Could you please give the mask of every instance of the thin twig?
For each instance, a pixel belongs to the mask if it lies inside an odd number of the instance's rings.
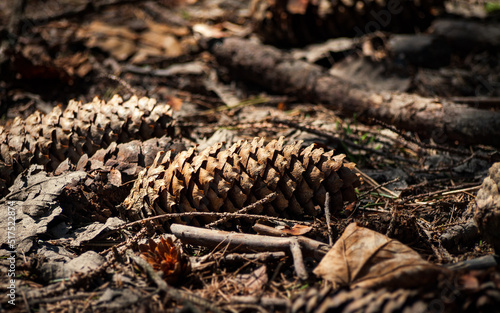
[[[262,206],[272,201],[276,198],[277,194],[273,192],[262,199],[257,201],[256,202],[245,207],[234,213],[239,214],[244,214],[248,212],[252,211],[262,205]],[[207,225],[206,226],[206,227],[211,228],[219,225],[227,221],[227,220],[231,218],[226,216],[227,217],[223,217],[218,220]]]
[[[330,192],[327,192],[325,198],[325,204],[324,208],[325,212],[325,216],[327,227],[329,243],[329,245],[333,245],[333,237],[331,225],[331,221],[330,202]]]
[[[265,297],[243,296],[232,296],[231,299],[231,303],[242,304],[253,304],[261,306],[270,307],[268,306],[277,307],[288,307],[291,305],[290,300],[286,299],[275,298]]]
[[[375,154],[382,156],[388,159],[396,160],[412,164],[417,164],[419,162],[405,158],[395,155],[386,153],[382,151],[370,148],[369,147],[357,144],[352,141],[348,139],[341,139],[337,136],[333,135],[330,133],[311,126],[306,126],[290,121],[275,119],[271,119],[270,122],[278,124],[281,124],[314,134],[325,138],[336,143],[344,144],[353,148],[366,151]]]
[[[401,131],[395,127],[384,122],[376,119],[371,119],[374,123],[379,125],[394,132],[402,137],[406,140],[415,144],[422,148],[447,152],[458,155],[461,155],[473,157],[489,161],[492,159],[490,157],[474,153],[471,154],[471,152],[466,150],[462,150],[442,145],[427,144],[417,140],[416,139],[405,134]]]
[[[293,259],[294,267],[298,277],[303,280],[307,280],[308,276],[308,274],[304,264],[303,257],[301,249],[299,242],[296,238],[291,238],[290,241],[290,249]]]
[[[467,191],[471,191],[475,190],[480,189],[481,185],[476,185],[471,187],[463,188],[464,184],[456,186],[452,187],[449,187],[443,190],[440,190],[423,194],[416,195],[407,197],[399,200],[399,204],[402,204],[406,202],[418,199],[441,196]],[[466,184],[464,185],[468,185],[470,184]]]
[[[432,235],[430,231],[428,231],[421,220],[417,220],[416,223],[418,227],[417,227],[422,238],[422,232],[424,233],[426,238],[424,240],[429,244],[435,255],[438,259],[439,262],[445,262],[445,263],[449,262],[453,260],[453,256],[444,248],[439,246],[434,245],[432,242]]]
[[[362,193],[357,197],[361,199],[363,198],[367,195],[374,191],[379,189],[383,189],[386,194],[388,190],[389,192],[389,194],[393,197],[398,197],[397,194],[386,188],[383,188],[386,186],[392,183],[400,181],[400,176],[389,181],[379,184],[374,181],[370,181],[370,185],[371,184],[374,182],[375,182],[376,185],[372,185],[372,188]]]
[[[107,73],[102,73],[98,75],[98,77],[105,78],[112,80],[117,82],[127,90],[131,94],[140,96],[142,94],[140,93],[139,93],[137,89],[133,88],[130,84],[121,78],[115,75]]]
[[[384,186],[390,183],[392,183],[392,181],[387,182],[383,184],[382,185],[378,183],[373,179],[369,176],[360,170],[356,167],[355,167],[353,171],[360,174],[364,180],[376,189],[373,190],[380,189],[387,195],[395,199],[399,197],[399,195],[385,187]]]
[[[435,173],[448,172],[459,166],[464,164],[468,162],[474,158],[477,155],[473,153],[473,154],[467,157],[460,161],[449,166],[438,167],[436,168],[419,170],[415,170],[414,173]]]
[[[202,216],[211,217],[228,217],[229,219],[236,218],[261,219],[286,223],[298,223],[307,224],[308,222],[269,216],[265,215],[251,214],[244,214],[225,212],[186,212],[182,213],[169,213],[155,216],[143,219],[125,224],[118,227],[114,230],[119,230],[123,229],[148,222],[156,220],[164,219],[166,220],[175,218],[188,217]]]

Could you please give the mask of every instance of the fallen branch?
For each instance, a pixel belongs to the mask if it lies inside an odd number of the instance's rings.
[[[170,228],[172,233],[184,243],[209,247],[216,247],[222,243],[230,249],[237,249],[241,251],[291,251],[294,262],[294,266],[300,278],[307,279],[307,272],[303,263],[302,256],[302,249],[306,252],[319,260],[328,252],[328,245],[302,236],[292,237],[276,237],[239,233],[235,233],[201,228],[178,224],[172,224]]]
[[[463,144],[486,144],[500,147],[500,112],[482,110],[450,102],[421,97],[413,94],[389,92],[373,92],[365,90],[356,85],[326,73],[323,68],[300,60],[295,60],[288,54],[272,47],[237,38],[227,38],[209,42],[208,48],[216,57],[221,64],[228,67],[234,75],[260,85],[273,91],[294,95],[304,100],[325,103],[344,114],[351,114],[356,113],[361,119],[376,118],[407,130],[418,132],[421,136],[434,138],[438,142],[457,142]]]

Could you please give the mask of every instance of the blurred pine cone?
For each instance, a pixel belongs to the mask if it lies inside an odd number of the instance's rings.
[[[160,242],[156,243],[153,239],[149,239],[148,245],[143,244],[139,245],[141,255],[156,271],[161,270],[163,273],[163,277],[169,284],[175,284],[182,276],[187,274],[190,268],[190,265],[188,260],[182,253],[181,249],[174,244],[173,240],[168,236],[166,240],[162,237],[160,237]]]
[[[436,312],[444,313],[461,312],[497,312],[500,305],[500,273],[491,268],[490,270],[478,271],[457,275],[455,279],[442,281],[433,288],[407,289],[371,289],[361,288],[334,290],[330,288],[318,289],[312,288],[298,297],[293,301],[291,313],[310,313],[337,312],[341,313],[354,312],[409,312],[413,313]]]
[[[267,43],[286,46],[299,46],[336,37],[357,36],[376,31],[385,30],[401,33],[413,32],[417,29],[422,30],[426,29],[434,17],[444,11],[444,0],[435,1],[429,0],[405,0],[401,1],[385,0],[255,0],[253,4],[253,23],[254,31]]]
[[[250,213],[261,213],[276,216],[299,218],[305,214],[316,216],[324,205],[326,192],[330,192],[332,201],[331,206],[332,210],[339,210],[343,208],[343,201],[356,201],[355,189],[360,183],[358,176],[353,171],[354,163],[343,163],[344,155],[333,155],[333,151],[326,152],[312,145],[304,149],[300,149],[300,142],[293,145],[284,145],[284,139],[274,140],[265,145],[263,141],[256,138],[252,141],[240,141],[223,151],[221,142],[198,153],[193,149],[179,153],[172,161],[169,151],[166,155],[159,155],[151,167],[141,172],[129,196],[123,205],[129,218],[135,220],[157,215],[174,212],[234,212],[265,197],[273,192],[277,194],[276,199],[268,205]],[[194,225],[211,222],[216,218],[204,218],[197,219],[184,219]]]
[[[476,208],[474,218],[482,236],[484,237],[486,241],[494,247],[496,253],[500,255],[500,162],[496,162],[489,170],[489,175],[485,178],[476,198]]]
[[[110,101],[104,102],[95,97],[92,102],[84,104],[80,102],[70,101],[64,112],[59,105],[46,115],[37,111],[24,120],[17,117],[8,128],[0,127],[0,189],[8,187],[16,176],[31,164],[40,164],[45,166],[48,171],[56,169],[59,164],[67,158],[75,164],[83,154],[92,155],[99,149],[108,147],[111,142],[127,142],[133,139],[148,139],[154,136],[158,137],[166,134],[172,123],[172,110],[167,104],[156,104],[155,99],[145,98],[139,99],[135,96],[125,102],[116,94]]]

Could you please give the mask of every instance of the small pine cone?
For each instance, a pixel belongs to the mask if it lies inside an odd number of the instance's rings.
[[[494,247],[496,253],[500,255],[500,162],[496,162],[489,170],[489,176],[484,179],[482,186],[477,195],[476,200],[476,208],[474,218],[482,236],[489,243]]]
[[[5,187],[10,185],[14,178],[31,164],[40,164],[45,166],[48,171],[56,169],[59,164],[67,158],[72,162],[77,162],[82,154],[93,155],[99,148],[106,148],[112,142],[127,142],[133,139],[148,139],[154,136],[158,137],[165,134],[172,123],[172,110],[167,104],[156,104],[155,99],[143,98],[139,99],[135,96],[126,102],[116,95],[107,103],[96,98],[92,102],[84,104],[71,100],[64,112],[59,105],[53,109],[49,114],[45,115],[37,111],[24,120],[17,117],[9,128],[0,127],[0,187]]]
[[[300,142],[293,145],[284,145],[284,139],[274,140],[265,146],[264,141],[256,138],[252,141],[239,141],[226,150],[222,150],[222,144],[217,144],[198,153],[193,149],[179,153],[173,160],[169,155],[159,155],[151,167],[140,174],[129,196],[123,205],[130,219],[135,220],[161,214],[176,212],[234,212],[261,199],[274,192],[278,195],[273,202],[250,213],[263,213],[269,215],[295,218],[299,218],[305,214],[314,216],[318,215],[318,208],[324,205],[326,192],[330,192],[332,210],[343,208],[343,201],[356,201],[355,189],[360,183],[358,176],[352,172],[354,163],[343,163],[344,155],[333,155],[333,151],[326,152],[312,145],[304,149],[300,149]],[[185,220],[194,224],[211,222],[215,218]]]
[[[183,255],[181,249],[175,245],[171,237],[167,237],[166,241],[163,237],[160,237],[160,242],[156,243],[153,239],[149,239],[148,245],[143,244],[139,245],[141,255],[156,271],[161,270],[163,273],[163,277],[168,283],[173,284],[177,283],[181,277],[187,274],[190,269],[189,259]]]
[[[315,1],[279,0],[256,0],[254,4],[252,17],[254,31],[267,43],[289,46],[302,45],[335,37],[356,36],[379,30],[390,30],[396,32],[413,32],[417,29],[423,30],[427,28],[436,14],[444,11],[444,1],[418,0],[401,1],[385,0],[319,0]]]

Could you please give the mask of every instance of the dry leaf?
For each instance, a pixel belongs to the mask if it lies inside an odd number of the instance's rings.
[[[239,282],[240,283],[245,286],[246,290],[252,293],[252,292],[262,290],[263,287],[268,281],[267,269],[265,265],[261,266],[261,267],[249,274],[245,274],[237,275],[236,277]]]
[[[359,226],[355,223],[351,223],[345,230],[343,234],[313,272],[317,275],[333,283],[336,287],[346,285],[369,288],[376,287],[387,287],[391,288],[419,286],[432,282],[436,279],[439,273],[447,273],[446,269],[432,264],[422,259],[418,253],[405,245],[376,232]]]
[[[299,224],[295,224],[291,229],[287,228],[281,230],[281,232],[287,234],[287,235],[298,236],[303,235],[309,232],[312,228],[313,227]]]

